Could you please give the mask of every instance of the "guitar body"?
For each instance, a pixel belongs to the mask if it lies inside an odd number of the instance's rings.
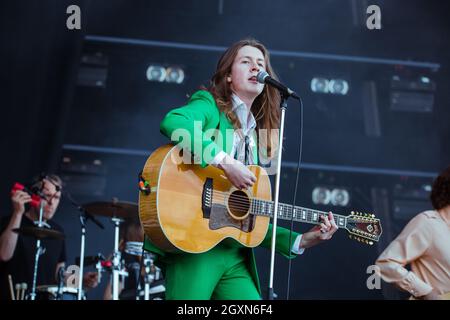
[[[251,189],[240,191],[234,188],[220,169],[210,166],[203,168],[199,165],[193,164],[184,164],[181,149],[172,145],[164,145],[156,150],[148,159],[143,169],[142,176],[148,182],[152,189],[151,193],[147,195],[141,192],[139,196],[139,216],[145,233],[156,246],[165,251],[174,252],[202,253],[211,249],[226,238],[232,238],[245,247],[254,247],[260,244],[265,237],[268,229],[270,218],[266,216],[256,216],[248,214],[248,208],[249,204],[246,198],[257,198],[271,201],[271,186],[269,178],[265,170],[258,166],[251,166],[247,167],[257,176],[257,181]],[[206,209],[204,199],[208,200],[212,196],[211,207]],[[212,194],[205,193],[209,182],[213,190]]]

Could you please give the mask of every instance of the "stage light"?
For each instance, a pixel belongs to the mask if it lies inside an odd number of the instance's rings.
[[[422,82],[428,84],[431,82],[430,79],[430,78],[423,76],[422,75],[421,80]]]
[[[159,65],[150,65],[147,70],[146,75],[148,80],[151,81],[163,82],[166,78],[166,75],[167,73],[165,68]]]
[[[170,83],[174,83],[181,84],[184,80],[184,72],[181,68],[175,67],[168,67],[166,70],[166,81]]]
[[[317,187],[313,189],[312,196],[312,200],[314,204],[321,204],[326,205],[330,203],[331,197],[331,193],[329,189],[322,187]]]
[[[349,85],[347,81],[343,79],[328,79],[320,77],[314,77],[311,81],[311,90],[316,93],[328,94],[345,95],[349,92]]]
[[[349,87],[348,82],[342,79],[331,79],[328,84],[329,88],[329,92],[333,94],[346,95],[349,89]]]
[[[348,191],[345,189],[340,189],[336,188],[331,191],[331,195],[330,196],[331,200],[331,204],[335,206],[347,206],[350,200],[350,196]]]
[[[316,77],[311,80],[311,89],[313,92],[320,93],[328,93],[329,91],[329,80],[324,78],[323,78]]]

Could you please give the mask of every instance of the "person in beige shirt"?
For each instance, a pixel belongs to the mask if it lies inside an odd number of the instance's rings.
[[[422,212],[413,218],[405,227],[399,235],[382,253],[378,258],[376,262],[383,280],[394,285],[403,290],[409,292],[415,299],[437,300],[442,295],[450,292],[450,167],[448,167],[434,181],[430,197],[434,210]],[[411,272],[404,267],[409,264]]]

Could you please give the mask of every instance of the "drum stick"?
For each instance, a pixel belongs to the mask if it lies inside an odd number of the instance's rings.
[[[17,283],[16,283],[15,287],[16,291],[16,300],[20,300],[20,294],[21,288],[21,284]]]
[[[15,300],[13,285],[12,277],[9,273],[8,275],[9,285],[11,297],[12,300]]]
[[[25,293],[27,289],[27,283],[22,283],[21,287],[23,291],[22,290],[21,300],[25,300]]]

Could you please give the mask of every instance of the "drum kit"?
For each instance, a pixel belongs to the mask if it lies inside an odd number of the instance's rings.
[[[37,226],[14,229],[14,231],[22,235],[31,236],[35,238],[37,242],[33,280],[31,291],[27,298],[31,300],[85,300],[82,277],[84,267],[95,264],[98,274],[98,279],[99,283],[103,273],[107,273],[111,275],[112,285],[112,300],[119,300],[119,282],[130,275],[122,258],[122,254],[119,248],[119,234],[120,224],[129,219],[138,219],[138,204],[130,202],[120,202],[115,198],[110,202],[94,202],[81,206],[77,205],[70,199],[73,204],[81,211],[80,217],[81,227],[81,237],[80,256],[76,262],[79,267],[77,286],[73,286],[64,285],[64,281],[60,280],[59,285],[52,285],[36,286],[36,280],[39,256],[42,254],[42,247],[39,242],[44,239],[64,239],[64,234],[56,230],[49,229],[43,226],[41,218]],[[85,242],[86,230],[85,225],[88,218],[103,229],[103,225],[94,216],[100,216],[110,218],[114,226],[114,251],[110,260],[108,260],[101,254],[85,257]],[[139,273],[143,280],[144,288],[140,288],[139,281],[136,290],[135,300],[150,300],[150,295],[160,293],[165,291],[165,287],[160,285],[152,288],[151,285],[154,281],[161,279],[160,273],[160,269],[154,265],[154,255],[143,250],[139,255],[142,261],[139,268],[144,270]]]

